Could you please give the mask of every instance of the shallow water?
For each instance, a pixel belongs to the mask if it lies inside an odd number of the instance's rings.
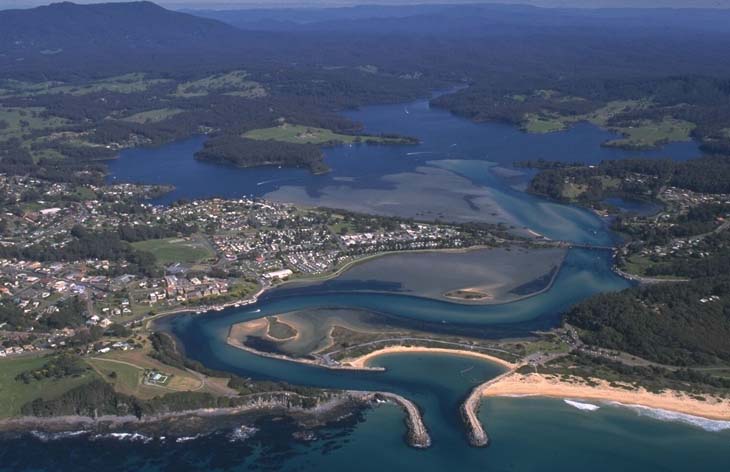
[[[625,213],[636,214],[642,216],[651,216],[661,211],[662,206],[658,204],[650,202],[613,197],[604,200],[603,203],[610,205],[618,209],[620,212]]]

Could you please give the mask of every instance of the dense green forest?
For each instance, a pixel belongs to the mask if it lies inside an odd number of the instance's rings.
[[[542,170],[530,181],[528,191],[558,200],[576,200],[586,202],[596,202],[611,196],[622,196],[651,199],[655,197],[659,189],[667,185],[702,193],[730,193],[730,157],[720,156],[708,156],[681,162],[662,159],[632,159],[605,161],[593,167],[584,164],[550,163],[543,161],[527,161],[519,164],[526,167],[535,167]],[[569,187],[576,187],[580,189],[578,193],[569,191]],[[626,179],[637,174],[645,178]]]
[[[207,141],[202,149],[195,154],[197,159],[213,162],[231,164],[242,167],[273,165],[308,168],[315,173],[327,172],[328,168],[322,161],[322,152],[318,146],[311,144],[301,144],[270,140],[258,140],[248,139],[237,136],[222,136]]]
[[[696,365],[707,365],[730,361],[730,345],[727,341],[730,335],[730,278],[724,275],[715,277],[698,279],[685,283],[668,283],[630,289],[616,293],[598,295],[573,307],[564,317],[567,322],[581,329],[581,337],[586,343],[630,353],[662,364],[691,366]]]

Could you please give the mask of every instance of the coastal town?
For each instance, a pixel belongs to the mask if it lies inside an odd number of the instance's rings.
[[[332,210],[302,208],[292,205],[245,198],[230,200],[212,199],[176,203],[166,206],[152,204],[149,199],[163,193],[165,188],[124,184],[97,187],[52,183],[25,177],[1,176],[0,183],[8,210],[2,216],[0,250],[0,328],[3,347],[0,357],[61,346],[84,331],[103,332],[116,325],[130,325],[146,317],[183,310],[198,311],[254,302],[261,290],[286,281],[328,276],[365,257],[391,252],[502,245],[508,235],[498,227],[420,223],[392,218],[366,216]],[[114,349],[129,349],[128,344],[110,345]]]
[[[680,264],[685,260],[711,259],[722,255],[730,226],[730,195],[723,193],[703,193],[669,186],[662,189],[656,200],[664,205],[654,213],[646,215],[625,215],[615,227],[620,231],[631,236],[631,240],[619,249],[619,263],[623,269],[634,275],[657,275],[669,278],[681,278],[681,274],[674,273],[671,269],[662,270],[662,266],[668,267],[672,264]]]

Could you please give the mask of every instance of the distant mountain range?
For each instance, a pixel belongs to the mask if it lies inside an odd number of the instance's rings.
[[[350,8],[207,11],[176,12],[145,1],[137,2],[80,5],[66,2],[29,9],[0,11],[0,74],[7,77],[27,75],[37,78],[51,75],[72,79],[74,74],[88,76],[134,71],[198,70],[204,68],[262,68],[270,72],[280,66],[316,67],[365,66],[373,64],[400,73],[456,70],[455,76],[509,70],[521,67],[536,76],[560,62],[562,74],[582,71],[600,74],[694,73],[697,69],[709,74],[730,71],[726,58],[730,45],[730,11],[693,9],[683,10],[611,9],[607,10],[545,9],[521,5],[488,5],[363,6]]]
[[[507,28],[526,28],[530,31],[602,30],[659,31],[669,32],[673,31],[730,32],[730,10],[690,8],[679,9],[625,8],[589,9],[581,8],[541,8],[529,5],[487,4],[457,4],[399,5],[365,5],[341,8],[277,8],[213,10],[182,10],[196,15],[219,20],[246,30],[289,31],[355,31],[369,33],[395,31],[417,33],[432,33],[458,35],[511,32]]]

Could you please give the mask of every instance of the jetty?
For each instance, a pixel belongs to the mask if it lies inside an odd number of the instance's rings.
[[[461,417],[465,424],[469,443],[475,447],[487,447],[490,441],[487,433],[483,425],[479,419],[478,414],[481,403],[483,391],[490,385],[513,373],[517,369],[511,369],[490,380],[475,387],[470,393],[460,408]]]
[[[374,400],[383,400],[392,402],[400,406],[407,413],[406,423],[408,430],[407,437],[407,441],[409,445],[415,448],[427,448],[431,446],[431,439],[424,422],[420,411],[416,404],[402,396],[388,392],[377,392],[373,394]]]

